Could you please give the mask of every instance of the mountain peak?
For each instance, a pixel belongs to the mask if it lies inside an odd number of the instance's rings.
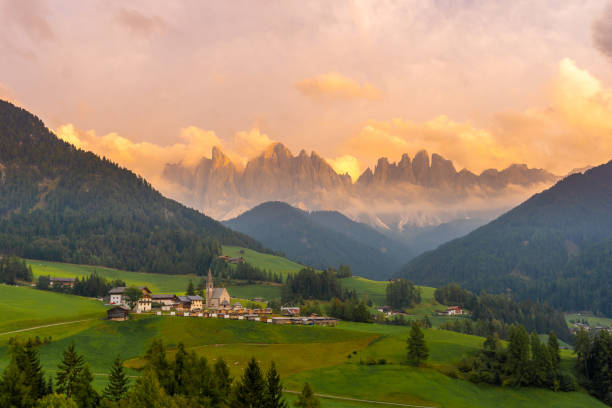
[[[267,147],[263,154],[264,158],[292,158],[293,156],[289,149],[280,142],[275,142]]]

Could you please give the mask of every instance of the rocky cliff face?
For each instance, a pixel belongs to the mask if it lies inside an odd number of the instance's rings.
[[[356,218],[364,212],[377,211],[376,218],[393,220],[392,224],[405,225],[412,216],[437,220],[441,223],[454,219],[448,204],[460,207],[459,203],[476,195],[489,201],[492,196],[501,197],[511,184],[525,188],[554,182],[557,178],[544,170],[530,169],[523,165],[513,165],[501,171],[490,169],[477,175],[465,169],[457,172],[452,162],[435,153],[430,156],[426,151],[419,151],[412,160],[406,153],[398,163],[390,163],[387,158],[379,159],[374,169],[367,168],[354,184],[348,175],[339,174],[322,158],[314,152],[308,154],[303,150],[295,157],[282,143],[274,143],[258,156],[247,163],[244,169],[238,169],[220,149],[214,147],[211,159],[203,158],[196,167],[185,167],[179,163],[166,165],[163,173],[165,178],[190,192],[189,204],[217,218],[224,219],[231,218],[263,202],[274,200],[283,201],[305,210],[338,210]],[[423,212],[424,206],[430,211],[443,203],[446,215],[431,217]],[[461,217],[470,217],[474,215],[461,208]],[[494,204],[486,203],[487,211]],[[503,211],[509,207],[498,204]],[[519,198],[524,200],[528,195],[524,195]],[[379,211],[386,213],[383,217]]]

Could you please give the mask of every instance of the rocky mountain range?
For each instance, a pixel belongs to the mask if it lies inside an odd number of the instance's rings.
[[[309,154],[302,150],[296,157],[282,143],[274,143],[258,156],[248,162],[244,168],[237,166],[217,147],[213,148],[212,158],[204,158],[195,166],[186,166],[181,163],[167,164],[163,172],[164,179],[179,186],[182,193],[175,198],[217,219],[231,219],[265,201],[282,201],[301,209],[310,211],[337,210],[353,219],[368,223],[376,228],[401,233],[416,228],[429,228],[456,220],[483,219],[481,225],[556,181],[558,177],[544,170],[528,168],[525,164],[514,164],[503,170],[489,169],[477,174],[465,169],[457,171],[453,162],[435,153],[430,156],[426,151],[419,151],[412,160],[406,153],[398,163],[392,163],[386,158],[381,158],[373,169],[367,168],[354,184],[348,174],[338,174],[326,160],[314,152]]]

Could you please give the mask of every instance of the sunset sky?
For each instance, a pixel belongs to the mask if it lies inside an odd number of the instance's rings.
[[[166,161],[193,164],[218,144],[238,163],[256,155],[272,141],[284,142],[294,152],[315,150],[340,171],[348,171],[354,177],[382,155],[397,161],[404,152],[413,155],[422,148],[453,160],[458,169],[465,167],[477,172],[489,167],[502,168],[516,161],[564,175],[570,169],[612,160],[612,3],[605,1],[473,1],[467,0],[411,1],[86,1],[0,0],[0,95],[40,116],[59,136],[72,143],[108,157],[148,177],[155,184]]]

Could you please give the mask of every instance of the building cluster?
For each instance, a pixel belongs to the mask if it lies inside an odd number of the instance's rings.
[[[234,264],[242,264],[246,262],[244,258],[242,257],[230,257],[226,255],[221,255],[217,257],[218,259],[223,260],[227,263]]]
[[[296,325],[311,325],[336,326],[337,319],[319,316],[303,317],[298,317],[300,308],[296,307],[285,307],[281,312],[287,316],[275,317],[271,308],[246,308],[237,302],[232,305],[230,296],[226,288],[215,288],[211,272],[209,271],[206,288],[206,298],[198,295],[186,296],[171,294],[154,294],[146,287],[137,287],[140,292],[137,300],[128,299],[127,293],[128,287],[117,287],[110,290],[109,304],[116,306],[107,311],[107,316],[109,320],[123,321],[128,319],[131,312],[141,313],[152,312],[154,306],[159,308],[156,314],[161,315],[165,311],[171,316],[218,318],[240,320],[257,321],[281,325],[291,324]]]

